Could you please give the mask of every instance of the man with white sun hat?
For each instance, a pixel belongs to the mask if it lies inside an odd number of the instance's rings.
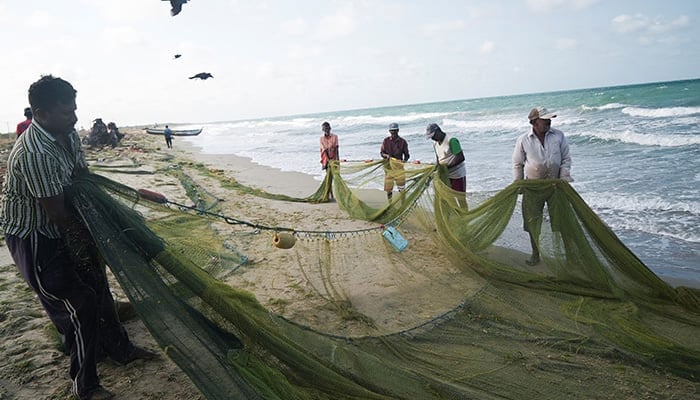
[[[561,179],[572,182],[571,171],[571,160],[568,143],[564,135],[560,130],[551,128],[551,120],[558,115],[542,107],[536,107],[529,112],[528,119],[532,128],[527,132],[518,137],[512,157],[514,180],[531,179]],[[525,262],[529,265],[537,265],[540,261],[540,256],[538,242],[543,216],[544,203],[551,207],[548,199],[525,190],[522,197],[523,229],[529,233],[533,255]]]

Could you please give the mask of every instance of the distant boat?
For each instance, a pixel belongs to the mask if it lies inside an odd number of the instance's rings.
[[[183,130],[171,129],[172,136],[195,136],[201,134],[203,127],[198,129]],[[146,128],[146,132],[149,134],[160,135],[164,135],[164,129],[156,128]]]

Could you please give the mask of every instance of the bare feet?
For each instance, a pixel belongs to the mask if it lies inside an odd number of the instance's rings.
[[[117,364],[122,365],[126,365],[136,360],[153,360],[159,358],[158,353],[154,352],[138,346],[134,346],[130,352],[125,359],[120,361],[114,360]]]
[[[103,387],[102,386],[98,386],[95,390],[91,392],[87,395],[86,399],[91,400],[107,400],[112,399],[114,398],[114,394]]]
[[[539,264],[540,260],[541,259],[537,256],[532,256],[524,262],[529,266],[533,266]]]

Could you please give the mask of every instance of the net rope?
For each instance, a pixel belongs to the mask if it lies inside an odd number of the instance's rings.
[[[246,187],[218,173],[205,172],[206,178],[217,178],[222,188],[278,201],[325,202],[333,195],[337,204],[353,218],[394,226],[409,240],[409,248],[399,253],[382,235],[383,229],[317,232],[291,229],[299,239],[280,271],[296,269],[315,313],[311,316],[292,302],[283,316],[263,306],[253,295],[226,282],[247,259],[236,249],[239,244],[263,239],[237,232],[227,239],[214,220],[245,220],[226,216],[219,201],[180,169],[172,168],[172,175],[191,184],[188,195],[196,205],[182,207],[149,201],[139,191],[93,173],[76,180],[70,197],[99,245],[103,257],[158,344],[183,369],[207,398],[320,399],[599,398],[611,390],[610,376],[643,382],[645,375],[621,374],[619,364],[659,371],[697,384],[700,379],[700,303],[697,289],[672,287],[651,272],[617,237],[565,181],[517,181],[496,194],[469,194],[469,211],[459,207],[445,179],[445,171],[434,165],[405,165],[406,189],[387,203],[371,204],[361,199],[358,188],[377,188],[390,166],[386,161],[347,164],[333,163],[318,190],[307,198],[291,198]],[[524,264],[530,244],[522,229],[521,192],[547,200],[547,210],[538,236],[543,261],[533,268]],[[389,298],[380,274],[388,271],[395,276]],[[281,230],[273,225],[249,223],[242,228]],[[426,262],[438,266],[443,273],[436,276],[426,269]],[[352,329],[330,329],[329,319]],[[580,381],[582,369],[595,385]],[[441,310],[421,314],[430,305]],[[362,285],[362,294],[349,290]],[[371,262],[375,269],[360,268]]]

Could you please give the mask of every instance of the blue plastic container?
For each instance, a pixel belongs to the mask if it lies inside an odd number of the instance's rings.
[[[401,252],[408,247],[408,241],[393,227],[389,226],[385,228],[382,234],[397,251]]]

